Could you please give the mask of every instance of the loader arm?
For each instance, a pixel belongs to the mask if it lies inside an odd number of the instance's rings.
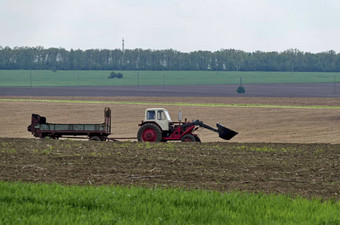
[[[205,128],[214,132],[219,133],[219,137],[225,140],[229,140],[234,137],[234,136],[238,134],[238,133],[218,123],[216,124],[217,128],[217,129],[214,128],[210,126],[203,123],[203,121],[202,121],[197,120],[190,123],[182,125],[185,126],[196,125]]]
[[[197,121],[192,122],[195,124],[193,125],[198,125],[199,126],[207,129],[218,133],[218,130],[210,126],[203,123],[203,121],[195,120]]]

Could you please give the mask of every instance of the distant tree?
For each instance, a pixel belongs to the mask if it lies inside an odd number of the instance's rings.
[[[109,76],[107,77],[110,79],[118,77],[117,76],[115,72],[111,72]]]
[[[13,48],[0,46],[0,69],[11,69],[66,70],[161,70],[222,71],[294,71],[317,72],[340,72],[340,54],[332,50],[318,53],[311,53],[299,51],[298,49],[289,49],[283,52],[267,52],[257,51],[251,53],[233,49],[223,49],[214,52],[208,51],[196,51],[188,53],[181,52],[171,49],[162,50],[138,49],[131,50],[127,49],[123,53],[121,49],[110,50],[106,49],[72,50],[66,50],[62,48],[51,48],[45,49],[41,46],[35,47],[15,47]]]
[[[245,93],[245,88],[243,86],[239,86],[237,90],[237,93]]]
[[[240,79],[240,85],[237,90],[237,93],[241,93],[239,94],[244,93],[245,93],[245,88],[243,87],[242,80],[243,80],[241,76]]]
[[[119,73],[111,72],[109,76],[107,77],[110,79],[115,78],[119,78],[119,79],[123,78],[123,74],[121,73]]]

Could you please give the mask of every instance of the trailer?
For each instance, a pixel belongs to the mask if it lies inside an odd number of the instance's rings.
[[[32,114],[31,123],[28,127],[28,131],[32,133],[36,137],[43,138],[58,139],[62,137],[79,138],[86,138],[86,136],[89,140],[96,141],[104,141],[108,139],[108,137],[111,133],[111,112],[110,108],[104,108],[104,123],[98,124],[67,124],[47,123],[46,118],[37,114]]]

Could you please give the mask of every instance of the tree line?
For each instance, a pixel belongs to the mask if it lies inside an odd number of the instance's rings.
[[[136,49],[128,49],[123,51],[119,49],[110,50],[106,49],[74,50],[66,50],[62,48],[24,47],[15,47],[13,48],[0,46],[0,69],[20,69],[53,70],[167,70],[218,71],[282,71],[327,72],[340,72],[340,54],[332,50],[319,53],[302,52],[297,49],[290,49],[283,52],[264,52],[260,51],[252,52],[248,52],[232,49],[223,49],[215,52],[207,51],[196,51],[188,53],[181,52],[171,49],[164,50]]]

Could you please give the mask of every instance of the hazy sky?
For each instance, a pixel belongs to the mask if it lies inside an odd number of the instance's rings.
[[[27,46],[60,47],[68,49],[112,49],[121,48],[122,38],[125,38],[125,49],[132,49],[138,48],[147,49],[173,49],[184,52],[203,50],[237,49],[249,52],[258,51],[276,51],[281,52],[288,49],[295,48],[305,52],[320,52],[333,50],[340,54],[340,0],[0,0],[0,46]]]

